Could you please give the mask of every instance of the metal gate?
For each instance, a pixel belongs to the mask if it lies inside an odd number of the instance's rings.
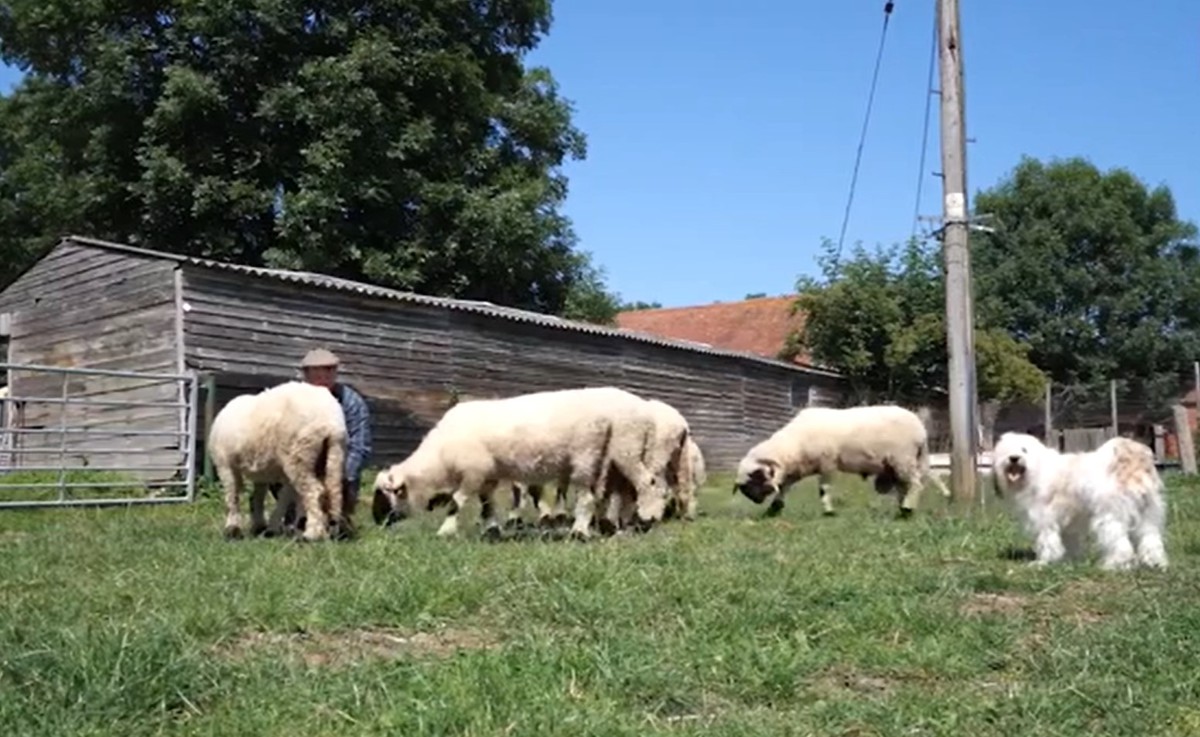
[[[0,363],[7,377],[7,396],[0,399],[0,508],[94,506],[190,502],[195,497],[198,380],[195,374],[150,373],[9,363]]]

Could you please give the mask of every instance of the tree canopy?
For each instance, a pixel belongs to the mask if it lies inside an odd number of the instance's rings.
[[[790,340],[782,355],[787,359],[806,349],[816,363],[832,367],[845,375],[855,398],[861,401],[907,401],[919,399],[946,386],[947,356],[944,310],[944,282],[938,246],[925,246],[914,240],[902,245],[868,251],[860,245],[839,260],[833,243],[826,240],[819,260],[822,278],[803,277],[798,281],[796,309],[805,315],[803,326]],[[1028,348],[996,327],[976,326],[977,388],[981,401],[1036,400],[1044,388],[1044,377],[1026,356]]]
[[[1044,162],[1024,157],[1006,179],[975,197],[974,209],[995,232],[970,235],[978,321],[1000,327],[1030,348],[1029,356],[1056,384],[1090,389],[1107,397],[1107,381],[1115,378],[1150,402],[1164,402],[1179,395],[1179,378],[1200,355],[1200,255],[1195,224],[1179,220],[1171,192],[1164,186],[1149,188],[1126,169],[1117,168],[1104,172],[1080,157]]]
[[[17,91],[0,100],[0,284],[6,283],[64,233],[78,233],[248,264],[312,270],[432,294],[480,299],[544,312],[561,313],[577,287],[594,292],[596,275],[560,208],[568,190],[561,164],[586,156],[586,140],[550,72],[522,62],[552,24],[551,0],[329,2],[316,6],[297,0],[248,0],[242,3],[113,3],[96,0],[12,0],[0,15],[0,58],[27,71]]]

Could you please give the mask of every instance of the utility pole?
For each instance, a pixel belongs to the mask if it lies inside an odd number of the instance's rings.
[[[976,497],[977,461],[975,364],[973,338],[973,312],[968,242],[969,220],[966,200],[965,143],[961,42],[958,0],[937,0],[943,190],[943,251],[946,275],[946,316],[949,359],[948,378],[951,442],[951,488],[956,498],[969,502]]]

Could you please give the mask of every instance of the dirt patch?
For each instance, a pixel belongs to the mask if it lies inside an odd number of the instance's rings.
[[[261,652],[269,652],[291,658],[298,658],[311,667],[340,667],[370,660],[391,660],[405,657],[422,658],[445,658],[462,651],[489,649],[499,644],[499,639],[482,630],[451,628],[432,633],[420,632],[414,633],[382,628],[369,628],[337,632],[293,633],[252,632],[223,643],[216,648],[220,657],[233,660],[240,660]]]
[[[983,592],[972,595],[960,608],[960,613],[966,616],[973,616],[995,614],[1006,614],[1018,612],[1024,610],[1029,602],[1029,597],[1020,595]]]
[[[907,683],[926,683],[934,679],[923,673],[902,673],[876,674],[863,672],[844,666],[835,666],[809,680],[807,684],[809,690],[820,697],[825,698],[843,697],[850,695],[872,697],[887,697],[898,687]]]

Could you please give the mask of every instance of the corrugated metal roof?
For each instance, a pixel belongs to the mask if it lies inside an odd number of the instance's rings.
[[[837,378],[839,374],[810,366],[804,366],[772,359],[751,353],[713,348],[704,344],[684,340],[670,339],[636,331],[568,320],[559,317],[497,305],[489,302],[429,296],[387,288],[318,273],[249,266],[177,254],[80,236],[68,236],[61,241],[151,258],[169,260],[209,269],[246,274],[276,280],[394,300],[400,302],[446,308],[588,334],[604,335],[687,351],[735,358],[800,372]]]

